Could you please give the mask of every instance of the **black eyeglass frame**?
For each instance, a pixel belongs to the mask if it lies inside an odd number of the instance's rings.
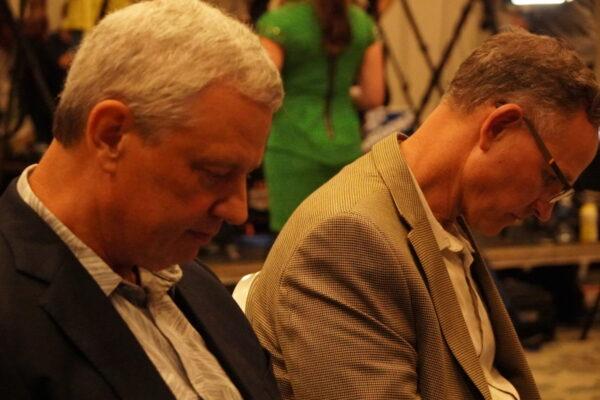
[[[554,195],[548,202],[553,204],[563,199],[571,196],[574,194],[575,190],[557,164],[555,160],[544,143],[540,135],[531,121],[527,117],[523,116],[522,118],[525,124],[535,141],[547,164],[561,183],[563,187],[560,192]]]

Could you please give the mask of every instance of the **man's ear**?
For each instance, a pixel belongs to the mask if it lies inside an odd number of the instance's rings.
[[[116,100],[105,100],[96,104],[92,109],[89,114],[86,127],[86,141],[91,150],[96,156],[103,168],[110,171],[114,171],[116,162],[121,154],[124,136],[127,132],[131,132],[134,126],[133,121],[133,115],[128,106],[121,102]]]
[[[507,129],[516,126],[521,120],[524,113],[522,108],[517,104],[511,103],[507,103],[494,108],[487,116],[481,125],[479,143],[480,148],[485,151],[489,149],[493,142],[499,139],[500,135]]]

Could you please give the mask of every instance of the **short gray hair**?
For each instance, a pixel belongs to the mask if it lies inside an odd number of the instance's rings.
[[[541,120],[542,113],[551,112],[560,115],[567,116],[579,110],[586,110],[589,121],[596,127],[600,124],[600,105],[598,101],[599,88],[594,74],[564,42],[551,37],[532,34],[520,29],[500,33],[491,37],[470,55],[461,65],[450,85],[447,99],[460,109],[467,112],[484,103],[504,101],[520,103],[534,120]]]
[[[137,125],[145,135],[164,128],[185,127],[188,100],[212,82],[221,81],[232,86],[245,96],[275,111],[280,106],[283,95],[282,83],[278,71],[262,47],[257,37],[248,27],[199,0],[156,0],[137,3],[107,16],[85,37],[71,67],[55,115],[54,136],[66,146],[76,142],[83,133],[89,112],[98,102],[108,99],[122,100],[131,110]]]

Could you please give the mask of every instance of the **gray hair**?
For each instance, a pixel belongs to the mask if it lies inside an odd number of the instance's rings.
[[[188,100],[212,82],[223,81],[236,89],[243,95],[275,111],[280,107],[283,95],[282,83],[278,71],[262,47],[257,37],[248,27],[199,0],[156,0],[137,3],[107,16],[85,37],[76,55],[68,75],[57,109],[53,128],[55,137],[67,146],[77,141],[84,131],[88,114],[97,103],[106,99],[122,100],[133,113],[136,124],[147,137],[151,132],[167,128],[185,127]]]
[[[554,38],[532,34],[520,29],[501,33],[491,37],[470,55],[461,65],[450,85],[447,99],[460,109],[467,112],[482,104],[490,102],[514,102],[522,105],[531,118],[543,124],[543,114],[549,112],[563,116],[567,116],[579,110],[586,110],[589,121],[596,127],[600,124],[600,104],[598,100],[599,88],[593,73],[565,43]]]

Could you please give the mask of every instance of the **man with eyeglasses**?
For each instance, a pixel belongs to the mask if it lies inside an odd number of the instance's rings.
[[[597,153],[599,116],[598,85],[592,72],[558,40],[514,30],[492,37],[462,63],[443,100],[411,137],[390,136],[319,189],[298,208],[280,234],[263,269],[250,290],[246,311],[263,346],[272,353],[275,374],[284,399],[539,399],[539,394],[515,331],[493,281],[469,231],[469,226],[484,235],[495,235],[504,228],[531,215],[547,220],[557,200],[572,193],[573,183]]]

